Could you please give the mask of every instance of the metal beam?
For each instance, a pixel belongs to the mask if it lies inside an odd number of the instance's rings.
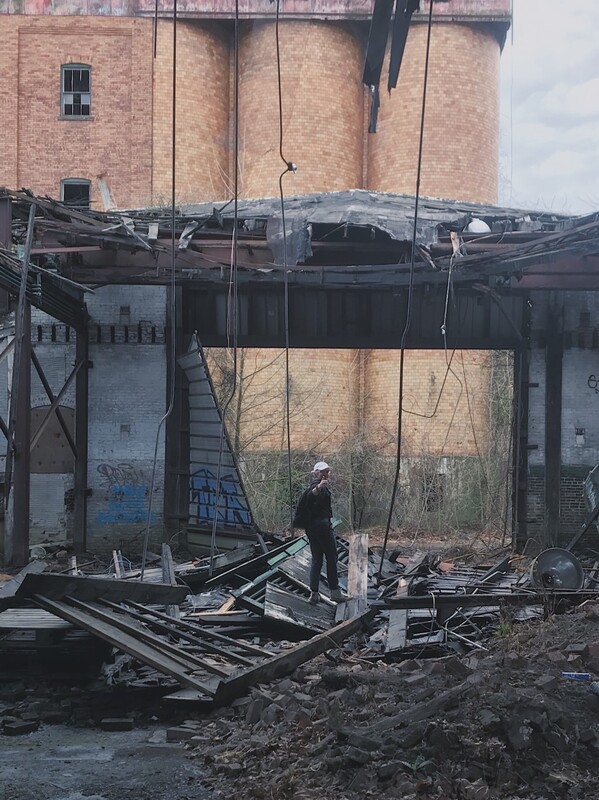
[[[88,436],[89,406],[89,350],[87,334],[87,325],[77,332],[77,341],[75,347],[77,364],[81,364],[81,368],[77,374],[77,381],[75,385],[75,442],[77,451],[75,457],[75,505],[73,525],[73,545],[76,553],[84,553],[87,548],[87,500],[89,493],[87,484]]]
[[[547,334],[545,358],[545,525],[543,547],[555,546],[559,543],[560,523],[560,488],[561,466],[562,398],[563,325],[563,306],[558,306],[559,296],[550,304],[547,322]]]
[[[23,254],[17,310],[15,317],[15,344],[8,428],[5,483],[6,491],[6,512],[4,542],[4,557],[7,564],[13,566],[24,566],[29,560],[30,466],[31,396],[31,306],[26,296],[28,274],[35,219],[36,206],[33,202],[30,207],[26,240]]]
[[[55,398],[32,439],[31,438],[30,451],[32,451],[38,442],[46,428],[52,415],[57,409],[61,401],[73,380],[84,365],[82,361],[78,361],[66,381],[59,393]]]
[[[55,402],[56,398],[47,379],[40,362],[34,349],[32,347],[31,354],[31,358],[39,378],[51,403]],[[76,456],[76,449],[74,441],[59,407],[55,407],[56,416],[74,456]]]

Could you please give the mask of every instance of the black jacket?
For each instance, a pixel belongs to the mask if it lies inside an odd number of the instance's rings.
[[[331,494],[328,487],[322,487],[316,495],[311,492],[320,483],[320,479],[314,479],[310,485],[310,513],[311,519],[315,521],[321,519],[325,519],[330,520],[332,516]]]

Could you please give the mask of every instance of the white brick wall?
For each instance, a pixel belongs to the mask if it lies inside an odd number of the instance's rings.
[[[89,372],[89,437],[88,486],[93,490],[88,505],[88,549],[99,552],[118,546],[131,553],[139,552],[142,533],[146,528],[155,443],[158,424],[166,409],[167,401],[166,370],[166,348],[164,344],[91,344],[89,352],[94,367]],[[119,323],[120,306],[130,306],[132,324],[143,322],[164,327],[166,316],[166,291],[164,287],[129,286],[111,287],[99,289],[88,305],[93,322],[100,324]],[[159,444],[152,508],[152,531],[161,532],[164,478],[164,425]]]
[[[592,466],[599,462],[599,392],[595,390],[594,380],[589,387],[589,379],[591,375],[599,380],[599,351],[595,350],[573,348],[564,351],[563,368],[562,409],[562,461],[564,465],[587,465]],[[584,444],[576,444],[576,428],[585,428]]]
[[[126,306],[130,307],[130,324],[147,323],[158,326],[166,325],[167,295],[166,287],[160,286],[118,286],[114,285],[97,288],[93,294],[86,295],[86,301],[92,324],[118,324],[120,320],[120,308]]]
[[[529,392],[529,427],[528,434],[529,444],[538,446],[529,452],[529,466],[539,466],[544,464],[545,454],[545,350],[540,348],[533,348],[530,353],[529,376],[530,383],[538,383],[538,387],[530,387]]]
[[[166,348],[161,335],[155,344],[122,343],[118,344],[90,344],[89,357],[94,366],[89,372],[89,436],[88,485],[92,491],[88,507],[88,549],[93,552],[109,551],[116,545],[131,553],[139,553],[142,533],[146,527],[155,442],[158,424],[167,406],[166,365]],[[166,323],[166,288],[158,286],[105,286],[86,296],[92,325],[144,325],[163,330]],[[33,474],[31,480],[31,544],[46,540],[63,540],[72,536],[71,492],[73,485],[73,474]],[[66,342],[67,328],[36,309],[32,309],[32,336],[35,349],[54,394],[59,392],[75,364],[75,332],[70,330],[70,342]],[[164,471],[164,425],[159,444],[152,509],[152,532],[162,533]],[[49,401],[36,373],[32,369],[32,407],[47,406]],[[0,412],[7,419],[7,361],[0,364]],[[75,382],[61,401],[67,407],[75,408]],[[123,318],[122,307],[129,307],[128,319]],[[43,341],[38,343],[38,326],[41,326]],[[53,327],[56,341],[50,341]]]
[[[56,342],[47,342],[33,343],[33,348],[40,362],[45,375],[55,396],[58,395],[72,371],[75,364],[75,336],[73,331],[72,337],[73,341],[69,345]],[[49,406],[50,402],[36,370],[32,367],[31,390],[31,407]],[[75,381],[73,380],[61,400],[61,405],[75,409]]]
[[[593,465],[599,462],[599,393],[589,383],[589,377],[593,375],[599,379],[599,351],[584,349],[572,348],[564,351],[562,385],[562,462],[564,466]],[[545,349],[534,349],[531,354],[530,369],[530,381],[540,385],[529,390],[529,444],[537,445],[537,449],[529,451],[529,463],[532,467],[545,464]],[[584,444],[578,444],[576,440],[576,428],[585,428]]]

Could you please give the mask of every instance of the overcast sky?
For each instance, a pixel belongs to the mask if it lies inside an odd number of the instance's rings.
[[[585,213],[599,209],[599,0],[514,0],[514,29],[509,33],[502,59],[500,202],[507,205],[560,212]]]

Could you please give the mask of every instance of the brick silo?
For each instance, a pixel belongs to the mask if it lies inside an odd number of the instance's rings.
[[[229,156],[229,142],[228,137],[230,102],[229,95],[230,35],[223,25],[212,21],[179,21],[177,26],[176,197],[179,202],[225,199],[231,192],[228,174]],[[154,70],[153,127],[153,193],[155,201],[168,203],[171,195],[172,151],[172,76],[173,65],[172,23],[168,21],[159,21],[156,57]]]
[[[496,202],[498,186],[499,86],[500,43],[491,27],[434,21],[432,28],[420,195],[483,202]],[[427,32],[427,24],[420,22],[411,26],[397,87],[388,95],[383,79],[377,132],[368,137],[368,189],[415,194],[419,143]]]
[[[285,158],[297,164],[297,174],[285,178],[286,194],[302,194],[358,188],[363,185],[364,91],[360,80],[364,48],[348,24],[316,21],[285,21],[279,25],[283,106],[283,150]],[[279,193],[278,178],[284,166],[279,154],[279,115],[275,23],[268,21],[247,23],[242,35],[240,48],[239,121],[240,152],[239,157],[241,194],[246,197],[272,196]]]

